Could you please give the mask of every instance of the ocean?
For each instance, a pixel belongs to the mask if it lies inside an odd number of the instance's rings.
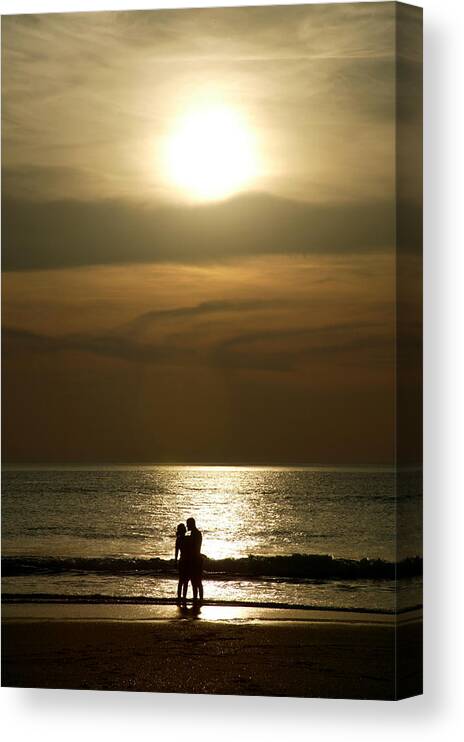
[[[203,534],[203,553],[205,557],[205,598],[213,600],[388,611],[422,604],[422,538],[421,511],[422,485],[421,472],[412,470],[401,473],[401,492],[397,494],[393,469],[377,468],[186,466],[135,466],[4,468],[2,476],[2,593],[12,599],[73,601],[152,600],[175,598],[176,570],[173,560],[176,525],[192,515]],[[401,543],[396,538],[396,524],[401,523]]]

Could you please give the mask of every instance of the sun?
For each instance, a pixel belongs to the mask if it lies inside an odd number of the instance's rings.
[[[195,200],[217,200],[225,198],[249,186],[258,173],[257,156],[255,139],[245,119],[238,111],[226,106],[206,106],[191,110],[183,116],[168,139],[166,146],[166,166],[167,176],[174,186]]]

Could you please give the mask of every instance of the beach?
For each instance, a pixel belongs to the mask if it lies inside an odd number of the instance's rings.
[[[398,617],[377,613],[294,610],[246,607],[204,605],[199,614],[190,607],[181,610],[174,606],[97,605],[57,604],[4,604],[2,619],[2,682],[3,686],[216,694],[375,699],[394,700],[422,692],[422,619],[420,611],[406,612]],[[395,687],[395,664],[398,678]]]
[[[421,692],[421,638],[422,572],[420,514],[421,500],[420,471],[408,472],[406,493],[397,495],[394,472],[389,468],[136,466],[18,468],[5,470],[2,520],[3,684],[10,686],[193,693],[379,699],[395,699]],[[174,561],[174,526],[188,515],[196,518],[203,535],[203,575],[206,600],[199,611],[174,605],[179,570]],[[396,517],[408,524],[407,548],[397,549]]]

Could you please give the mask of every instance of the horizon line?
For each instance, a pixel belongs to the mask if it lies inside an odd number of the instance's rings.
[[[26,461],[22,462],[13,461],[7,462],[1,461],[1,468],[29,467],[46,468],[53,467],[61,468],[72,467],[122,467],[126,466],[137,467],[170,467],[201,468],[205,467],[230,468],[352,468],[421,469],[422,463],[418,462],[402,465],[392,462],[337,463],[309,462],[248,462],[206,461],[196,462],[174,461],[170,462],[162,461],[101,461],[97,462],[87,461],[75,461],[59,462],[55,461],[43,462]]]

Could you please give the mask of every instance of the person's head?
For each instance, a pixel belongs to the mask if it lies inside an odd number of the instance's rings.
[[[189,530],[193,530],[195,527],[196,529],[196,523],[194,518],[193,517],[189,517],[186,522],[187,524],[187,529]]]
[[[184,523],[179,523],[177,527],[176,534],[178,536],[184,536],[186,532],[186,527]]]

